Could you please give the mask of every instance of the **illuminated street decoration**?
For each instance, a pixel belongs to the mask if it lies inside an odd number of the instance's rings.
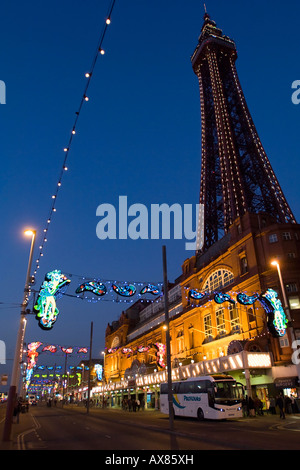
[[[143,295],[147,293],[149,293],[153,295],[159,295],[160,293],[160,289],[156,286],[150,284],[142,288],[142,290],[140,292],[141,295]]]
[[[82,347],[84,348],[79,348],[77,352],[79,354],[87,354],[88,350],[88,348]]]
[[[150,347],[151,346],[141,346],[137,348],[137,352],[141,353],[149,351]]]
[[[129,354],[133,352],[133,349],[131,348],[123,348],[122,351],[123,354]]]
[[[40,346],[43,343],[39,342],[33,342],[29,344],[28,345],[28,353],[27,351],[28,362],[27,369],[31,369],[35,367],[37,362],[37,357],[38,359],[39,354],[37,351],[37,350]]]
[[[49,345],[45,346],[42,350],[42,352],[44,352],[48,351],[52,353],[58,352],[57,351],[57,347],[53,345]]]
[[[75,292],[78,294],[87,291],[91,292],[96,295],[98,296],[102,296],[106,294],[107,290],[105,285],[100,282],[90,281],[82,284],[77,288]]]
[[[274,337],[281,337],[285,335],[287,326],[288,320],[282,307],[281,301],[278,298],[278,293],[271,289],[268,289],[266,293],[262,295],[259,299],[264,308],[268,315],[268,320],[267,322],[269,330]]]
[[[81,279],[81,282],[75,291],[76,296],[82,300],[95,301],[103,301],[124,302],[133,303],[133,296],[147,299],[148,302],[157,302],[161,299],[157,297],[162,295],[162,288],[161,290],[162,283],[146,282],[141,282],[109,280],[89,279],[81,276],[77,276]],[[124,298],[121,300],[115,298],[114,294]],[[74,275],[69,274],[69,276],[76,276]],[[93,295],[85,295],[88,293]]]
[[[245,305],[253,305],[256,300],[259,300],[259,294],[255,294],[252,296],[247,296],[246,294],[240,293],[238,294],[237,295],[237,300],[240,304]]]
[[[200,292],[194,289],[191,289],[189,292],[189,298],[191,298],[195,300],[201,300],[208,295],[207,294],[206,292]]]
[[[236,297],[236,301],[231,295],[220,292],[203,292],[187,287],[183,287],[187,293],[186,298],[188,301],[192,299],[196,302],[190,306],[195,307],[200,307],[204,305],[197,303],[198,300],[202,300],[206,296],[213,296],[213,300],[218,304],[220,304],[227,301],[234,305],[237,302],[244,306],[252,305],[257,301],[259,301],[266,312],[268,317],[268,328],[271,334],[275,337],[283,337],[286,331],[288,321],[287,319],[280,300],[278,299],[278,295],[273,289],[268,289],[266,293],[261,295],[257,293],[251,295],[247,295],[241,292],[235,293]]]
[[[66,354],[72,354],[73,352],[73,348],[71,347],[65,348],[67,347],[61,347],[61,350]]]
[[[221,304],[225,302],[228,302],[234,305],[235,305],[235,302],[230,295],[221,293],[217,293],[216,295],[215,293],[214,299],[217,304]]]
[[[103,366],[100,364],[95,364],[94,368],[97,376],[97,380],[100,381],[102,380],[103,374]]]
[[[126,297],[130,297],[134,295],[136,293],[136,289],[134,285],[131,284],[121,287],[115,284],[112,284],[112,287],[113,291],[117,293],[118,295]]]
[[[154,346],[157,348],[157,365],[162,368],[165,368],[166,363],[165,365],[166,348],[165,344],[156,342]]]
[[[39,325],[42,329],[47,330],[52,329],[55,322],[56,322],[59,311],[56,306],[56,298],[64,292],[68,285],[71,281],[57,269],[46,274],[45,279],[40,289],[39,293],[34,309],[37,310],[36,317],[39,321]]]

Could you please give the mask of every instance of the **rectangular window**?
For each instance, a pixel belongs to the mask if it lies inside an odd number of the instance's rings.
[[[218,335],[223,336],[226,334],[225,319],[224,313],[224,309],[223,308],[216,311],[216,317],[217,333]]]
[[[274,243],[278,241],[278,239],[277,234],[273,234],[269,235],[269,241],[270,243]]]
[[[296,258],[296,253],[292,252],[288,253],[287,257],[288,255],[288,258],[292,259]]]
[[[247,258],[245,256],[240,260],[241,266],[241,274],[244,274],[248,272],[248,265]]]
[[[289,240],[291,240],[292,239],[291,234],[290,232],[283,232],[282,235],[282,239],[286,241]]]
[[[211,336],[212,336],[212,328],[211,315],[209,314],[204,316],[204,327],[205,335],[206,337]]]
[[[240,329],[240,324],[238,310],[236,307],[231,304],[228,307],[230,320],[231,322],[231,330],[234,331],[239,331]]]
[[[288,283],[290,284],[286,284],[286,292],[289,293],[298,292],[298,288],[296,283]]]
[[[280,338],[279,343],[280,343],[280,347],[289,347],[289,341],[286,333],[284,336]]]

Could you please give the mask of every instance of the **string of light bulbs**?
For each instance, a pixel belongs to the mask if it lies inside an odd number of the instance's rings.
[[[50,212],[43,230],[43,235],[39,247],[39,255],[36,260],[33,274],[34,278],[40,266],[40,260],[44,255],[44,250],[46,242],[48,241],[47,236],[50,224],[53,216],[56,211],[57,198],[62,185],[63,176],[68,169],[67,163],[72,143],[77,130],[77,125],[84,103],[89,102],[88,91],[94,71],[99,55],[105,55],[105,52],[103,48],[103,44],[108,27],[111,23],[111,18],[115,3],[116,0],[112,0],[106,16],[105,21],[91,65],[89,71],[85,73],[86,82],[79,106],[76,112],[74,121],[67,146],[63,148],[64,153],[64,157],[57,184],[51,198]]]

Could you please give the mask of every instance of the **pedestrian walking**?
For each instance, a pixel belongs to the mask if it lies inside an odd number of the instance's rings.
[[[292,409],[292,413],[296,413],[297,409],[295,399],[293,395],[291,395],[290,398],[292,403],[291,404]]]
[[[249,415],[248,402],[248,398],[247,396],[243,396],[242,403],[243,418],[244,417],[248,417]]]
[[[274,397],[272,395],[270,398],[270,402],[269,409],[272,415],[275,415],[276,413],[276,401]]]
[[[278,397],[277,395],[276,403],[276,407],[277,405],[280,411],[280,418],[285,419],[284,405],[284,401],[282,396],[280,395]]]
[[[263,407],[262,401],[261,401],[257,395],[256,395],[254,400],[254,404],[255,412],[257,415],[263,415],[262,407]]]
[[[292,412],[292,401],[289,396],[286,396],[284,400],[285,410],[285,411],[287,414],[291,414]]]
[[[255,409],[254,402],[251,396],[250,398],[249,396],[248,400],[249,416],[251,417],[255,417]]]
[[[132,409],[132,401],[130,397],[128,400],[128,410],[131,411]]]

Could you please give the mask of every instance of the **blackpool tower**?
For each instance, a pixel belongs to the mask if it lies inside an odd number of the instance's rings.
[[[283,224],[296,222],[262,145],[247,105],[236,69],[237,50],[234,42],[220,30],[206,12],[203,25],[197,46],[191,58],[193,69],[199,80],[201,111],[202,143],[200,198],[199,203],[204,206],[204,244],[201,252],[206,250],[226,234],[234,221],[246,213],[268,214],[275,223]]]

